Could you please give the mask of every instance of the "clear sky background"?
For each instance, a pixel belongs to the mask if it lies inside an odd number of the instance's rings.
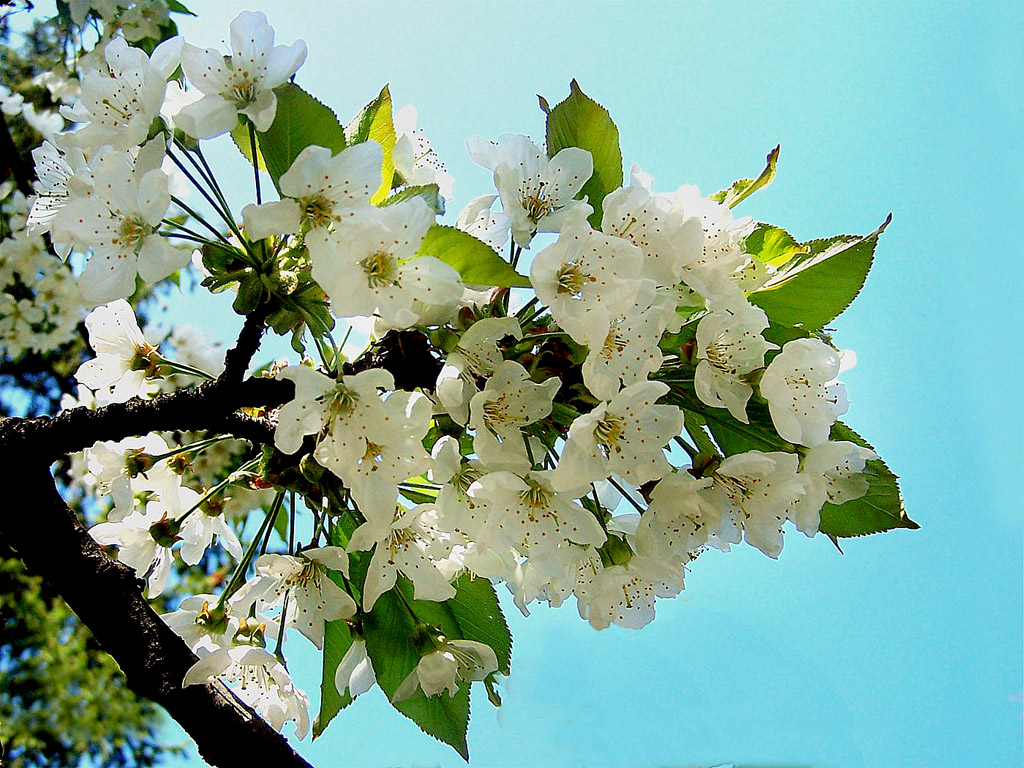
[[[544,137],[537,92],[554,104],[566,95],[571,77],[610,110],[620,129],[624,159],[653,173],[659,191],[694,182],[707,194],[760,171],[767,150],[782,144],[777,181],[741,205],[737,212],[783,226],[799,239],[871,231],[894,212],[863,294],[835,324],[837,345],[857,351],[859,364],[844,376],[853,406],[845,421],[871,441],[901,479],[908,512],[922,528],[845,541],[843,556],[825,539],[791,534],[777,563],[748,547],[702,556],[694,565],[682,598],[658,603],[658,620],[640,632],[591,630],[569,605],[523,617],[506,601],[515,641],[513,668],[499,712],[477,695],[469,736],[473,766],[699,766],[726,763],[836,766],[1017,766],[1022,764],[1022,503],[1021,312],[1024,59],[1024,6],[1018,3],[874,3],[408,2],[189,2],[200,18],[180,23],[191,43],[221,47],[233,15],[246,7],[266,11],[282,43],[305,38],[310,55],[296,80],[347,119],[389,82],[396,106],[414,103],[427,134],[458,182],[447,221],[473,196],[492,191],[489,173],[470,163],[463,138],[518,132]],[[461,758],[393,711],[376,689],[342,713],[320,739],[297,746],[317,766],[458,766]],[[207,318],[218,337],[234,338],[238,317],[189,301],[172,318]],[[224,138],[216,167],[235,178],[238,206],[248,201],[248,172]],[[320,674],[312,655],[292,660],[292,671],[316,702]]]

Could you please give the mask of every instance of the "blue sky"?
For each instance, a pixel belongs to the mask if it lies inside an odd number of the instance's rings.
[[[396,105],[416,104],[421,124],[458,182],[451,217],[468,199],[491,190],[488,172],[473,165],[463,149],[466,135],[544,134],[536,93],[560,101],[574,76],[586,92],[609,108],[619,127],[625,161],[641,163],[663,191],[690,182],[709,193],[760,170],[767,150],[783,145],[776,183],[741,205],[738,212],[785,227],[799,239],[872,231],[893,211],[863,295],[835,324],[837,345],[858,351],[859,365],[844,376],[853,405],[845,420],[872,442],[902,480],[907,509],[922,528],[844,542],[843,557],[824,539],[791,535],[777,563],[749,548],[699,558],[679,599],[659,603],[657,621],[642,631],[592,631],[569,606],[522,617],[506,602],[515,640],[513,671],[499,712],[478,696],[469,735],[473,766],[685,766],[766,763],[846,767],[1022,765],[1022,512],[1021,307],[1022,113],[1024,9],[1014,3],[697,3],[521,2],[512,3],[191,2],[200,17],[180,24],[192,43],[220,46],[232,17],[245,7],[266,11],[282,42],[305,38],[311,53],[297,80],[346,119],[389,82]],[[380,692],[371,692],[340,716],[320,740],[298,745],[315,765],[458,766],[462,760],[389,709]],[[214,159],[241,204],[248,202],[248,172],[226,139]],[[319,678],[312,655],[292,661],[293,671],[314,697]],[[217,336],[232,338],[240,323],[224,308],[211,312]],[[189,300],[176,316],[194,316],[199,304]]]

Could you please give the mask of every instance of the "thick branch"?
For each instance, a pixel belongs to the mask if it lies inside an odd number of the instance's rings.
[[[213,766],[245,766],[262,765],[310,767],[281,736],[221,684],[182,688],[183,677],[196,658],[180,638],[155,613],[140,593],[140,584],[131,568],[114,561],[96,544],[58,494],[51,475],[35,456],[16,456],[6,449],[2,455],[6,469],[18,477],[27,498],[32,500],[31,509],[9,508],[0,518],[0,524],[6,541],[14,547],[29,568],[45,577],[123,670],[129,685],[136,693],[162,705],[195,741],[203,758]]]
[[[241,382],[249,364],[258,349],[261,337],[265,329],[265,323],[270,311],[270,303],[264,302],[251,313],[247,315],[237,340],[235,346],[226,353],[224,370],[218,381],[231,382]]]
[[[273,435],[265,421],[246,418],[234,412],[243,407],[277,407],[292,397],[294,386],[291,381],[251,378],[238,383],[219,380],[145,400],[134,398],[124,403],[111,404],[100,409],[77,408],[65,411],[52,418],[8,419],[0,423],[0,438],[10,449],[17,445],[20,455],[31,456],[44,467],[63,455],[81,450],[103,440],[116,440],[162,430],[195,431],[217,429],[245,438],[267,443]]]
[[[26,195],[30,195],[32,191],[32,182],[34,175],[32,168],[26,163],[15,145],[5,118],[4,114],[0,111],[0,157],[4,158],[3,164],[0,169],[3,173],[3,178],[13,178],[19,190]]]

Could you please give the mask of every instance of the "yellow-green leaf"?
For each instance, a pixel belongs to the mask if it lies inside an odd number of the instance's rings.
[[[531,287],[528,278],[519,274],[487,244],[471,235],[453,227],[435,224],[428,231],[419,249],[419,254],[436,257],[456,269],[465,284],[506,287]]]
[[[728,189],[719,191],[708,198],[733,208],[756,191],[770,184],[775,176],[777,162],[781,146],[777,146],[766,156],[766,167],[756,179],[743,179],[735,181]]]
[[[378,204],[388,196],[392,187],[395,170],[393,154],[397,139],[393,121],[392,104],[389,86],[385,85],[378,96],[368,104],[363,109],[345,128],[347,140],[351,144],[361,143],[370,139],[381,145],[383,151],[382,182],[380,187],[371,198],[371,203]]]
[[[603,200],[608,193],[621,186],[623,179],[622,161],[618,130],[607,109],[591,99],[582,92],[575,79],[570,84],[570,96],[548,111],[546,136],[549,158],[553,156],[566,147],[578,147],[591,153],[593,160],[593,174],[581,190],[595,211],[588,219],[594,228],[600,227]],[[547,102],[542,99],[542,108]]]

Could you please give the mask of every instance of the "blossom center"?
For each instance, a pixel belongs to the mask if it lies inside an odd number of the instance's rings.
[[[588,282],[594,282],[595,278],[585,272],[579,264],[571,262],[562,266],[556,274],[557,293],[562,294],[568,294],[570,298],[578,300],[582,298],[582,292]]]
[[[520,423],[524,424],[528,423],[528,419],[522,415],[509,412],[512,405],[506,393],[502,393],[496,399],[483,403],[483,417],[485,425],[494,432],[500,427],[514,425]]]
[[[554,210],[554,201],[546,196],[545,191],[546,181],[540,180],[536,188],[528,191],[524,190],[522,194],[522,203],[528,217],[531,221],[536,222],[548,215]]]
[[[388,285],[398,285],[398,261],[390,254],[383,251],[378,251],[358,262],[364,273],[370,288],[375,289]]]
[[[606,457],[613,451],[619,451],[618,443],[622,438],[625,432],[626,426],[625,420],[615,415],[607,415],[598,422],[594,430],[594,439]]]
[[[333,202],[322,195],[315,195],[305,198],[301,198],[298,202],[306,218],[310,223],[312,227],[326,227],[337,218],[333,214]]]
[[[241,109],[251,104],[256,101],[258,88],[258,83],[257,78],[250,77],[249,73],[245,70],[234,70],[229,81],[229,86],[228,95],[235,103],[237,108]]]
[[[113,243],[127,250],[138,250],[142,245],[144,241],[152,232],[152,228],[139,216],[129,216],[121,219],[120,225],[116,234],[113,239]]]

